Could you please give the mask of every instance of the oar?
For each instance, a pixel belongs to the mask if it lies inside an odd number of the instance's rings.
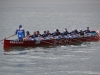
[[[7,39],[16,35],[17,34],[13,34],[13,35],[7,37],[4,39]],[[4,40],[3,38],[1,41],[0,39],[0,42]]]

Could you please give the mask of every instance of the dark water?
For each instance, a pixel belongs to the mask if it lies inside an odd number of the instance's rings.
[[[9,0],[1,0],[0,3],[0,33],[0,39],[4,39],[3,38],[11,35],[14,34],[16,28],[18,28],[19,24],[22,24],[24,29],[27,31],[28,29],[32,35],[33,31],[39,30],[42,34],[44,32],[42,31],[49,29],[51,33],[52,32],[56,29],[58,28],[61,31],[63,31],[65,27],[66,28],[70,31],[74,28],[76,28],[79,30],[81,27],[84,31],[88,25],[89,26],[91,30],[100,30],[100,0],[36,0]],[[4,52],[3,48],[3,44],[0,44],[0,75],[62,75],[100,75],[100,42],[92,42],[90,43],[78,45],[73,45],[61,46],[46,48],[42,47],[32,48],[14,48],[13,51],[8,52]],[[13,36],[15,37],[9,38],[12,39],[16,39],[17,36]]]

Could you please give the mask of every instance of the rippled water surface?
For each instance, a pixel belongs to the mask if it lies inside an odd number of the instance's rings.
[[[44,30],[50,30],[50,32],[52,32],[56,29],[58,28],[61,32],[66,28],[70,31],[74,28],[80,29],[81,27],[84,31],[88,25],[89,26],[91,30],[100,30],[100,1],[98,0],[36,0],[38,1],[32,0],[8,0],[1,0],[0,3],[0,33],[0,40],[13,34],[21,23],[26,31],[29,30],[31,34],[38,29],[42,34]],[[19,47],[21,48],[16,48],[10,49],[12,50],[8,52],[4,52],[3,46],[3,42],[4,41],[0,42],[0,75],[62,75],[100,75],[100,42],[95,42],[85,43],[78,45],[70,45],[62,46],[64,45],[53,47],[38,47],[34,48],[28,47],[30,48],[25,48]],[[13,37],[8,39],[15,39],[18,37],[16,36]]]

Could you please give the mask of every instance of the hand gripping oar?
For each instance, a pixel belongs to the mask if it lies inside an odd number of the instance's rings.
[[[16,35],[17,34],[13,34],[13,35],[7,37],[4,39],[7,39]],[[3,38],[1,41],[0,39],[0,42],[4,40]]]

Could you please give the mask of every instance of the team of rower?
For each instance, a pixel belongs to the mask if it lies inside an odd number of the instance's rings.
[[[50,34],[49,30],[43,32],[45,33],[41,34],[39,33],[41,32],[37,31],[33,32],[33,35],[30,34],[29,31],[26,31],[26,37],[25,35],[25,31],[22,27],[22,25],[19,25],[19,29],[17,29],[15,34],[18,34],[18,39],[21,40],[36,40],[41,39],[39,40],[46,39],[53,39],[66,38],[73,38],[82,37],[80,36],[84,37],[83,36],[88,34],[88,36],[91,31],[90,31],[88,26],[87,29],[84,31],[83,32],[81,28],[79,32],[78,33],[77,29],[74,29],[70,32],[69,33],[65,27],[64,31],[62,33],[57,29],[53,31],[55,32],[51,33]]]

